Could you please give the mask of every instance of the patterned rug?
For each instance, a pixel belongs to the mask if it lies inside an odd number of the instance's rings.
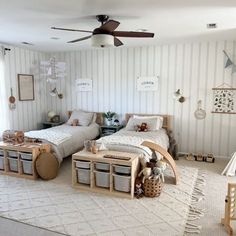
[[[189,223],[201,215],[201,211],[194,207],[195,203],[201,199],[203,195],[201,189],[204,181],[198,174],[198,169],[187,167],[178,167],[181,177],[179,185],[165,184],[159,198],[144,198],[132,200],[84,192],[81,192],[64,183],[56,183],[52,181],[35,181],[17,178],[4,175],[0,175],[0,216],[12,219],[35,226],[44,228],[64,234],[77,236],[82,235],[110,235],[114,236],[121,235],[148,235],[175,236],[183,235],[187,232],[199,233],[199,227]]]

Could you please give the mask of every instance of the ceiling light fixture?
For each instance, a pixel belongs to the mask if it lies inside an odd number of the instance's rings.
[[[49,39],[55,40],[59,40],[61,38],[56,37],[52,37]]]
[[[27,45],[33,46],[34,44],[27,42],[23,41],[25,42],[21,42],[22,44]]]
[[[92,46],[95,47],[110,47],[114,46],[114,36],[107,34],[94,34],[96,35],[92,35],[91,40]]]
[[[213,29],[217,28],[217,24],[215,23],[211,23],[207,24],[207,26],[208,29]]]

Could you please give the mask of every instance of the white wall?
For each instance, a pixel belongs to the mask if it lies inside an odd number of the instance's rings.
[[[47,111],[46,90],[45,88],[46,86],[45,80],[40,76],[39,71],[39,62],[45,58],[47,54],[43,53],[29,50],[10,46],[5,46],[12,49],[6,52],[5,60],[6,68],[5,73],[7,85],[7,93],[10,97],[10,88],[13,87],[13,94],[16,98],[16,110],[10,110],[10,128],[18,130],[29,130],[36,129],[45,118],[45,112]],[[18,93],[17,74],[34,74],[35,101],[19,101]]]
[[[178,139],[180,152],[202,152],[207,153],[212,152],[216,155],[223,156],[229,156],[232,152],[236,151],[236,115],[220,114],[212,114],[212,87],[216,87],[225,82],[236,88],[236,75],[231,75],[230,69],[224,69],[224,55],[222,51],[224,48],[231,56],[236,55],[236,42],[226,41],[220,42],[202,42],[132,48],[98,49],[50,54],[57,57],[58,60],[66,61],[68,69],[66,79],[59,82],[58,87],[63,93],[65,98],[61,100],[54,97],[49,97],[49,107],[59,112],[63,115],[68,110],[75,108],[80,108],[92,111],[106,111],[111,110],[116,112],[123,117],[126,112],[149,113],[168,114],[173,115],[173,127],[175,135]],[[157,92],[137,92],[136,87],[136,80],[138,76],[152,76],[155,75],[160,76],[159,89]],[[93,81],[93,92],[75,92],[75,78],[91,78]],[[197,106],[197,102],[200,98],[203,102],[203,108],[206,109],[207,115],[206,120],[196,120],[193,114]],[[183,93],[187,98],[186,102],[181,104],[173,100],[172,94],[179,87]]]

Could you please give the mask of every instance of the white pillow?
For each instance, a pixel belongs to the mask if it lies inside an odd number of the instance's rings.
[[[94,115],[93,113],[85,112],[84,112],[80,110],[74,110],[71,115],[68,121],[67,120],[67,124],[71,125],[74,119],[78,119],[79,121],[79,126],[88,126],[92,121],[92,119]]]
[[[133,118],[140,119],[145,119],[156,118],[157,119],[157,123],[156,130],[158,130],[162,128],[163,124],[163,117],[159,116],[145,116],[137,115],[133,115]]]
[[[126,126],[126,130],[131,131],[136,131],[137,129],[137,125],[141,125],[143,123],[147,123],[148,129],[148,131],[156,131],[157,123],[157,118],[147,118],[141,119],[143,118],[135,118],[131,117],[128,122]]]

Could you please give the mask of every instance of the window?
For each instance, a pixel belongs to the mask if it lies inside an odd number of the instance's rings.
[[[5,79],[4,72],[5,63],[4,62],[4,48],[2,47],[0,47],[0,117],[1,115],[0,124],[0,139],[2,135],[3,130],[9,129],[9,116],[8,101],[7,96]]]

